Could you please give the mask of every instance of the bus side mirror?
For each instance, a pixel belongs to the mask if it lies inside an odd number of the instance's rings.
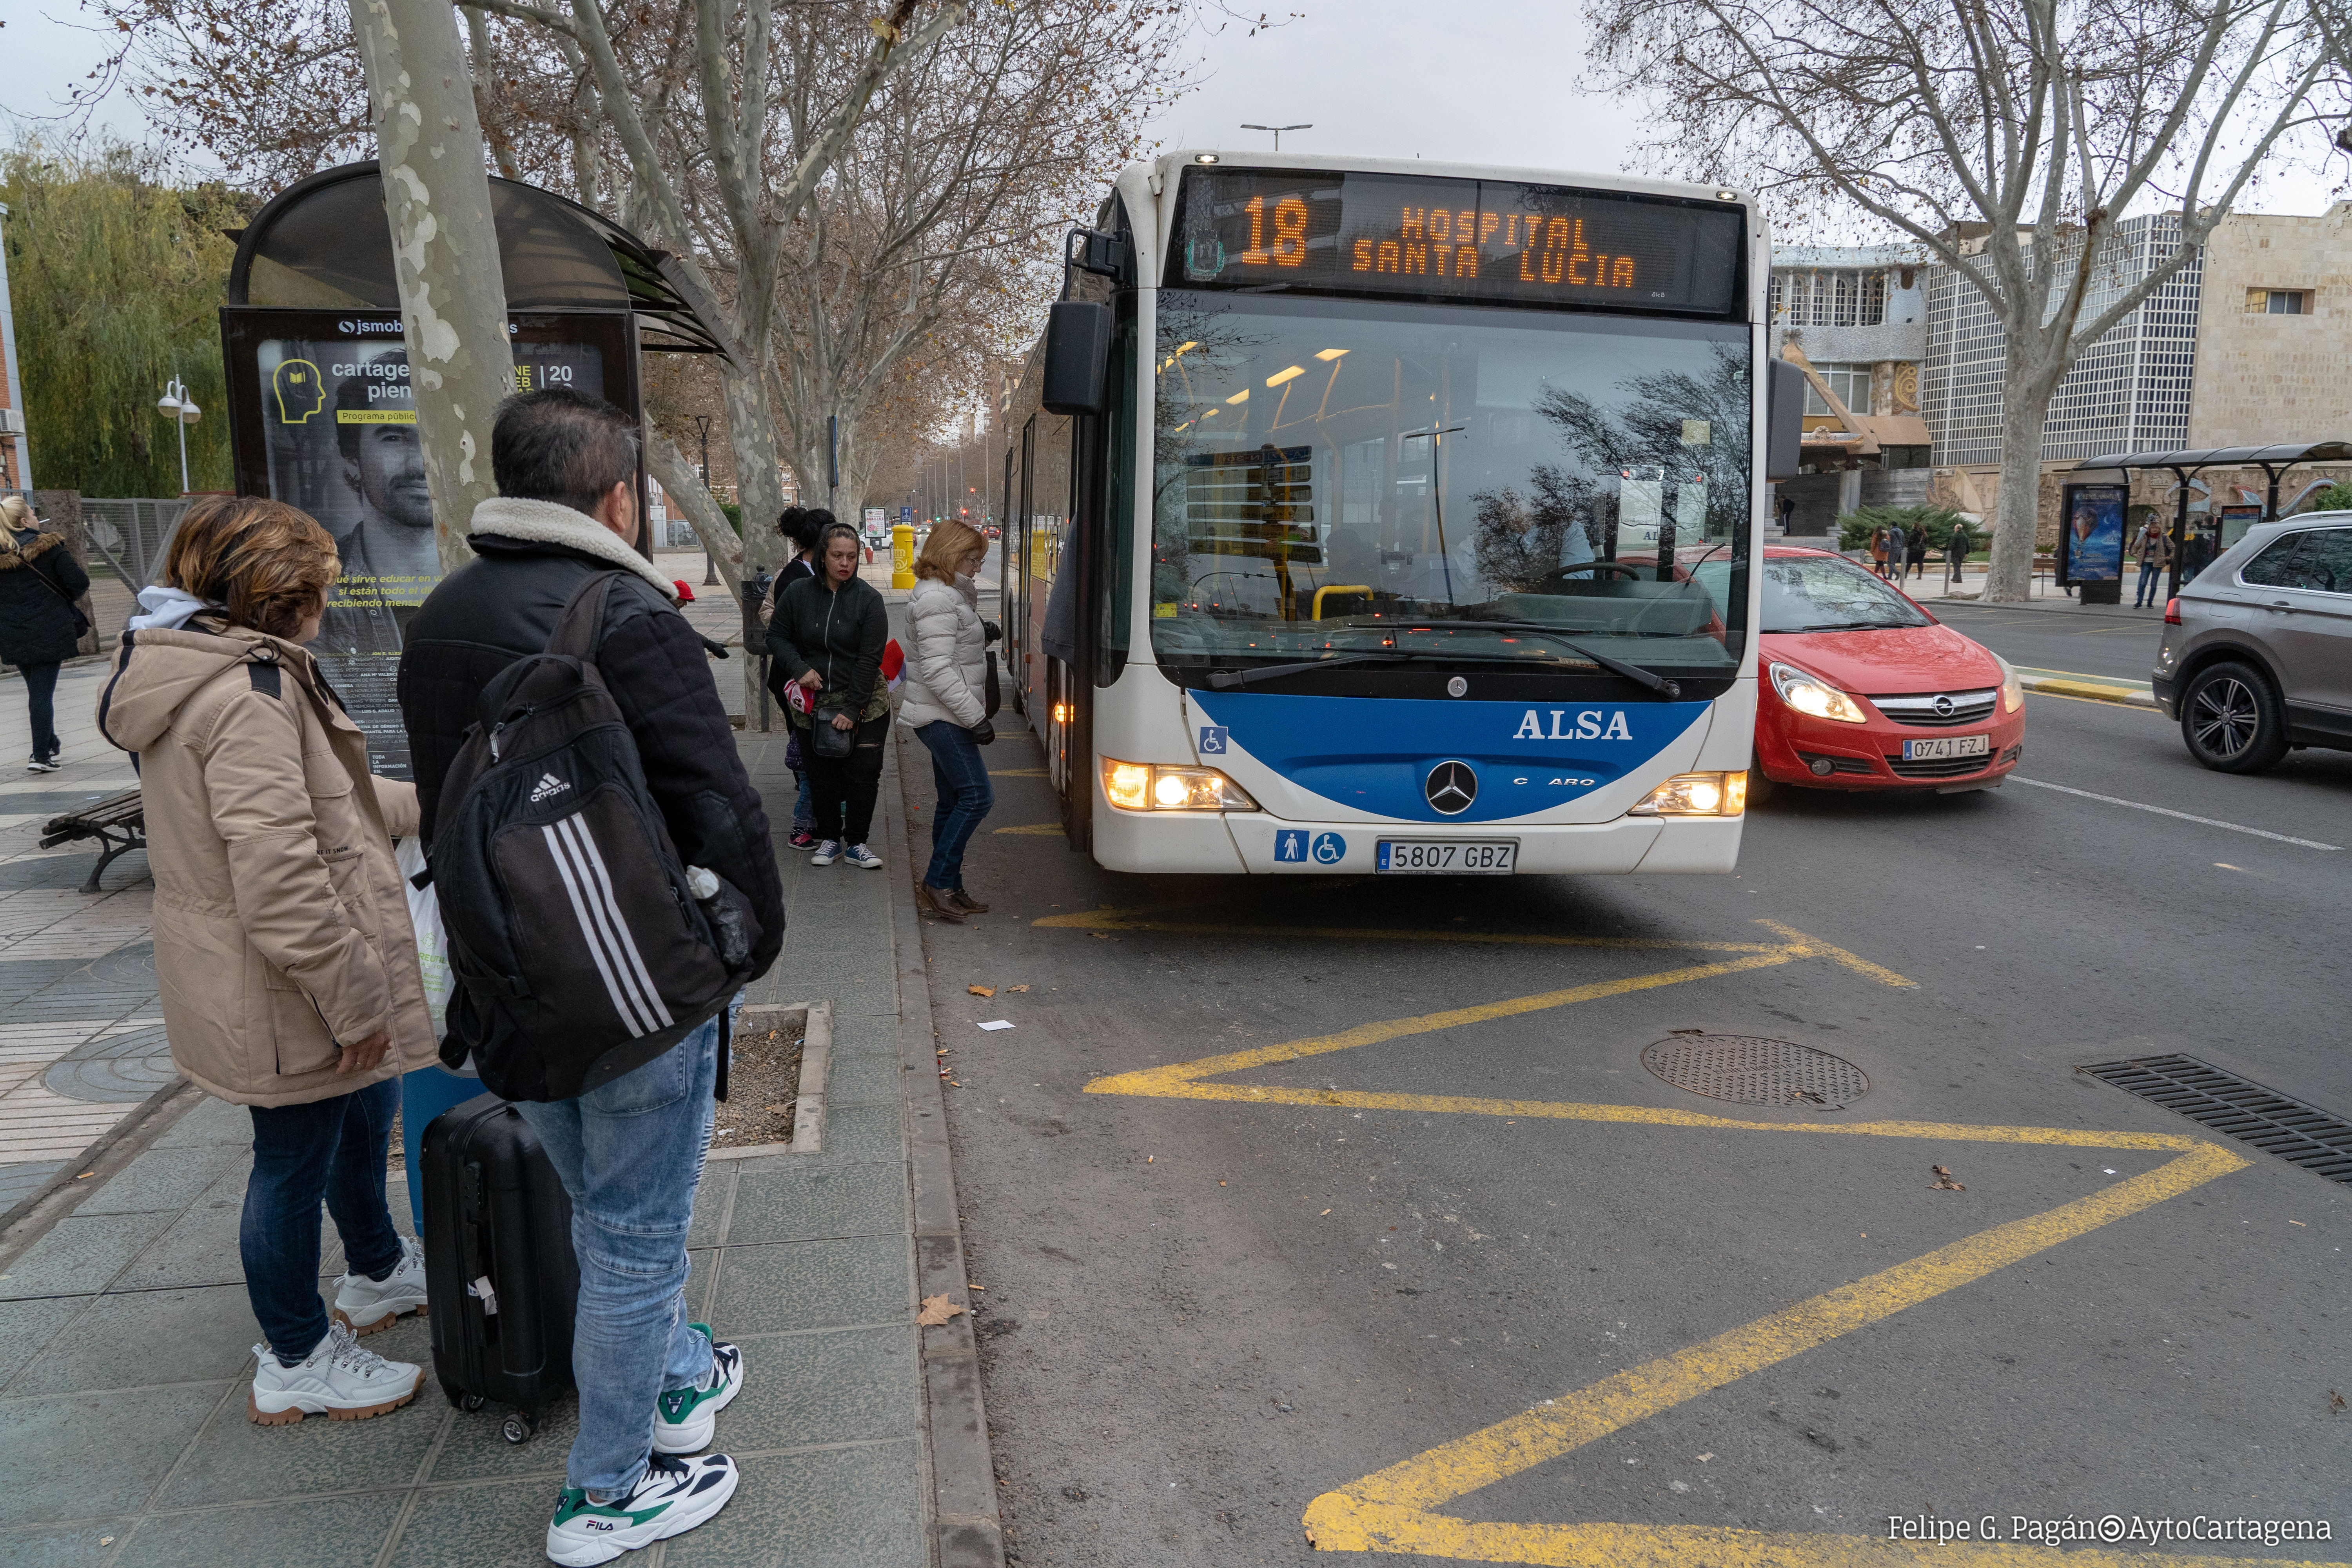
[[[1041,404],[1048,413],[1064,416],[1098,416],[1105,408],[1112,318],[1108,304],[1067,300],[1052,305],[1047,327]]]
[[[1775,482],[1797,477],[1801,464],[1801,418],[1805,404],[1806,383],[1802,372],[1792,363],[1776,358],[1768,363],[1768,394],[1765,479]]]

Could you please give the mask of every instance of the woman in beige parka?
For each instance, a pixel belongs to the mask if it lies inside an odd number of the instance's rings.
[[[248,1407],[254,1421],[278,1426],[320,1412],[341,1420],[383,1414],[415,1397],[423,1371],[361,1349],[356,1339],[425,1305],[419,1244],[397,1235],[385,1202],[385,1162],[402,1073],[435,1059],[435,1046],[393,837],[416,830],[415,787],[370,774],[367,744],[307,649],[339,569],[333,539],[312,518],[278,501],[218,497],[194,504],[173,536],[160,586],[145,589],[98,707],[98,728],[115,745],[137,752],[152,881],[154,963],[173,1063],[209,1094],[251,1108],[255,1155],[239,1237],[247,1288],[264,1334]],[[322,1197],[342,1239],[350,1269],[338,1282],[331,1322],[317,1290]]]

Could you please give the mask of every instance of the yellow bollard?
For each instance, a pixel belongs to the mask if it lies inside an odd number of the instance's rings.
[[[913,526],[900,522],[892,527],[892,568],[890,585],[894,590],[909,590],[915,585],[914,564],[916,552]]]

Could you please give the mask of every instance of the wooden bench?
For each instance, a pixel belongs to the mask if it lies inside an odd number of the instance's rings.
[[[39,847],[46,848],[74,840],[94,837],[100,841],[102,851],[80,891],[88,895],[100,892],[100,876],[111,861],[126,852],[146,847],[142,791],[138,787],[96,802],[86,807],[54,817],[46,825]]]

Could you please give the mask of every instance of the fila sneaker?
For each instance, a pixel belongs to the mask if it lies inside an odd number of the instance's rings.
[[[568,791],[572,788],[569,783],[550,773],[544,773],[529,796],[529,801],[534,805]]]
[[[884,864],[882,858],[872,853],[865,844],[861,843],[848,847],[844,856],[849,864],[859,868],[870,869],[882,868]]]
[[[426,1278],[421,1242],[415,1237],[403,1237],[401,1260],[384,1280],[377,1281],[362,1273],[346,1273],[337,1279],[332,1317],[362,1337],[391,1327],[397,1318],[410,1312],[424,1313],[427,1300]]]
[[[389,1361],[359,1346],[352,1330],[337,1321],[306,1359],[289,1363],[281,1362],[267,1344],[254,1347],[257,1363],[249,1399],[249,1417],[256,1424],[274,1426],[299,1423],[308,1414],[326,1414],[333,1420],[358,1420],[383,1415],[413,1400],[425,1375],[420,1365]]]
[[[829,867],[840,852],[841,847],[838,841],[827,839],[818,843],[809,863],[814,867]]]
[[[711,1340],[712,1364],[701,1385],[664,1392],[658,1398],[652,1446],[656,1454],[693,1454],[709,1447],[715,1435],[715,1415],[731,1402],[742,1385],[743,1358],[739,1347],[716,1341],[708,1324],[693,1323],[688,1326]]]
[[[547,1530],[545,1550],[549,1560],[566,1568],[587,1568],[690,1530],[717,1514],[733,1495],[740,1475],[730,1458],[719,1453],[684,1460],[654,1452],[638,1481],[625,1494],[602,1503],[592,1501],[584,1489],[566,1488],[560,1495]]]

